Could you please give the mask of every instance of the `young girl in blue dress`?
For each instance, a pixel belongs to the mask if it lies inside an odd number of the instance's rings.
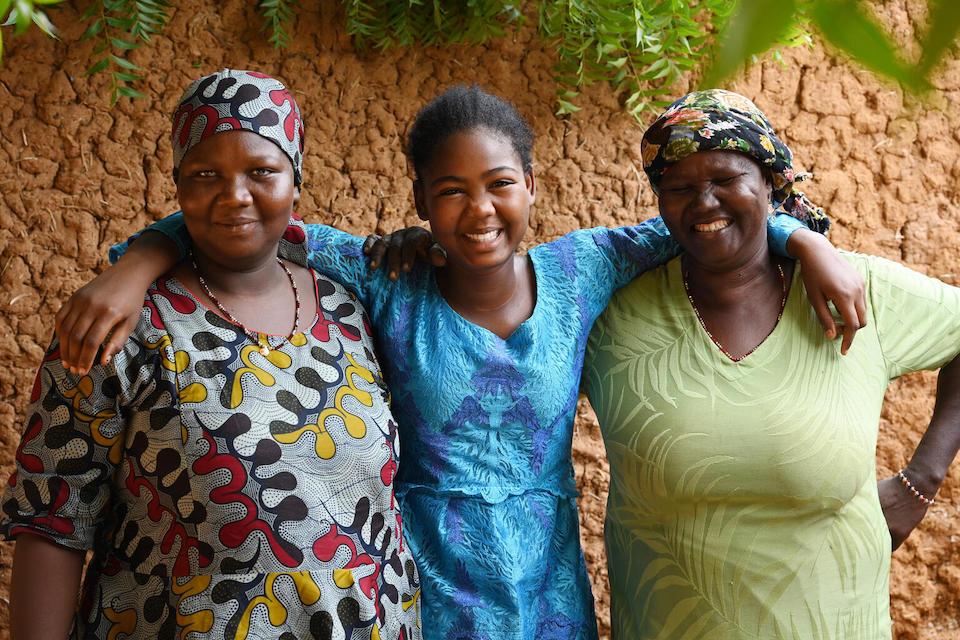
[[[404,533],[421,573],[423,633],[427,639],[593,639],[598,637],[592,595],[580,544],[571,443],[585,344],[590,328],[614,292],[638,274],[677,255],[678,248],[658,218],[630,228],[579,230],[518,255],[536,193],[530,128],[511,104],[476,87],[453,87],[423,108],[411,129],[408,150],[416,175],[413,189],[417,211],[448,256],[444,268],[420,264],[394,283],[385,271],[368,271],[361,238],[323,225],[307,225],[308,265],[337,278],[356,294],[370,312],[403,446],[396,486],[403,514]],[[81,342],[99,345],[108,328],[116,328],[104,351],[107,358],[126,320],[125,300],[142,296],[142,283],[179,258],[160,234],[145,234],[114,269],[106,271],[95,285],[77,293],[57,320],[63,335],[73,335],[71,361],[81,367],[94,353]],[[805,261],[809,290],[828,293],[842,310],[853,309],[861,292],[858,279],[820,235],[804,230],[791,237],[790,248]],[[785,254],[787,238],[803,224],[782,214],[770,220],[772,245]],[[153,226],[177,242],[183,256],[190,241],[177,215]]]

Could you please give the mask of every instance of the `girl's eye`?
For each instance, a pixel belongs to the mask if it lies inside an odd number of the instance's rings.
[[[491,188],[500,188],[509,186],[515,184],[514,180],[504,179],[498,179],[491,184]]]
[[[452,187],[441,190],[438,195],[441,196],[450,196],[457,195],[463,192],[463,190],[459,188],[455,187]]]

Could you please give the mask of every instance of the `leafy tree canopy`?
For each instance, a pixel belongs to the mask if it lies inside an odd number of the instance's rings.
[[[607,82],[620,97],[626,110],[638,119],[647,110],[663,107],[678,79],[700,71],[703,86],[718,86],[751,60],[769,50],[809,43],[812,30],[860,65],[917,93],[928,89],[930,75],[953,46],[960,32],[960,3],[955,0],[928,0],[928,27],[921,41],[922,57],[914,63],[903,59],[895,43],[878,23],[864,0],[563,0],[517,1],[505,0],[471,0],[452,2],[437,0],[343,0],[347,31],[360,50],[482,42],[518,28],[535,15],[538,35],[556,52],[557,114],[575,113],[580,89],[595,82]],[[141,97],[136,87],[144,70],[129,59],[129,52],[143,45],[167,25],[171,0],[92,0],[81,18],[87,26],[82,38],[95,40],[95,58],[86,73],[106,73],[110,75],[112,99]],[[15,36],[34,26],[56,38],[56,28],[45,12],[64,0],[0,0],[0,61],[3,53],[3,27],[11,28]],[[269,43],[280,49],[290,45],[292,28],[299,13],[310,9],[303,0],[248,0],[257,4]]]

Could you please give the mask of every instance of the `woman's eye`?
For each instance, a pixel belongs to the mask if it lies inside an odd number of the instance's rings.
[[[213,177],[216,175],[214,170],[208,169],[203,170],[195,171],[194,176],[202,178],[208,178]]]
[[[254,169],[253,174],[257,176],[266,176],[271,175],[276,172],[273,169],[265,167]]]

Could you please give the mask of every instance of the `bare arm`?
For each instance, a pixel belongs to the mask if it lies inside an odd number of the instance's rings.
[[[14,555],[10,605],[11,640],[62,640],[68,637],[74,619],[84,556],[83,552],[59,546],[39,536],[23,533],[17,539]]]
[[[154,280],[174,267],[181,258],[175,244],[161,233],[146,232],[134,242],[116,264],[76,291],[62,306],[56,317],[56,330],[61,342],[61,358],[65,367],[75,374],[85,374],[92,366],[97,353],[102,345],[100,364],[105,364],[119,351],[137,324],[143,304],[144,293]]]
[[[843,319],[841,353],[846,355],[856,332],[867,324],[866,301],[866,289],[863,279],[855,268],[843,259],[835,247],[822,235],[806,229],[800,229],[791,235],[787,243],[788,252],[799,259],[802,267],[801,272],[809,301],[824,328],[827,339],[834,339],[839,333],[826,302],[832,301]]]
[[[940,370],[937,387],[935,408],[929,426],[904,471],[911,484],[927,498],[933,498],[946,476],[949,468],[960,448],[960,356],[958,356]],[[878,482],[881,505],[890,530],[894,549],[900,546],[926,514],[928,506],[911,493],[896,476]]]

